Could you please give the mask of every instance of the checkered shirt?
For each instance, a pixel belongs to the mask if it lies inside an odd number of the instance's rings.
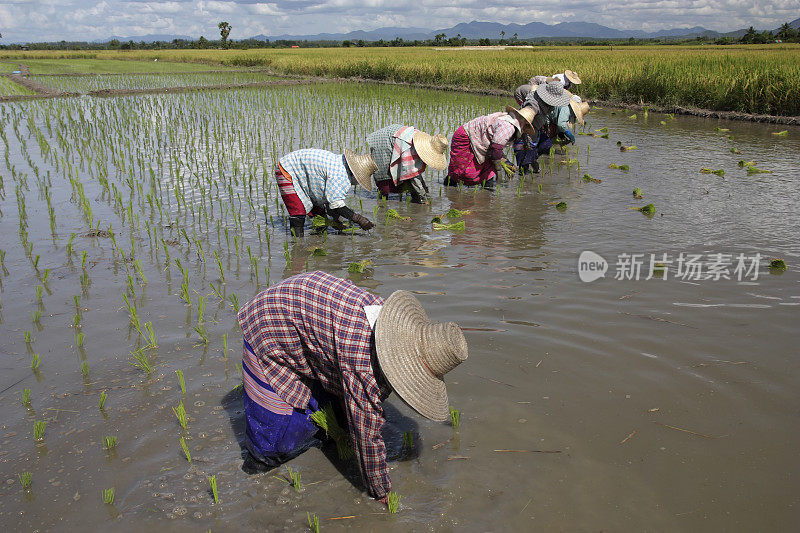
[[[297,409],[306,409],[312,396],[308,383],[318,381],[326,391],[343,399],[351,435],[365,485],[372,496],[382,498],[392,489],[386,462],[386,449],[381,434],[385,421],[381,403],[391,392],[387,385],[379,384],[371,366],[372,332],[364,310],[365,305],[383,305],[384,299],[359,288],[351,282],[320,271],[293,276],[260,293],[239,310],[238,319],[244,337],[258,357],[260,378],[267,382],[282,399]]]
[[[395,185],[401,182],[415,178],[424,172],[426,166],[413,147],[413,136],[418,130],[412,127],[398,124],[392,124],[367,136],[367,142],[370,147],[370,152],[379,169],[374,174],[375,182],[392,180]]]
[[[281,165],[292,178],[295,192],[308,212],[315,206],[335,209],[345,206],[345,200],[351,186],[350,178],[345,163],[344,156],[324,150],[311,148],[294,151],[282,157],[279,161]]]

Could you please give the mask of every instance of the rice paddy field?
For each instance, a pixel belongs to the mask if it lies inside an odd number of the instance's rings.
[[[426,172],[433,199],[431,207],[354,190],[348,205],[377,223],[371,232],[290,235],[271,168],[282,154],[305,147],[366,152],[365,135],[394,121],[450,136],[460,123],[513,103],[507,98],[367,83],[314,84],[97,98],[87,96],[1,103],[0,219],[0,521],[7,530],[158,529],[162,531],[303,530],[317,524],[320,530],[795,530],[800,523],[796,450],[800,431],[797,317],[800,298],[797,202],[800,128],[594,108],[575,145],[543,156],[541,174],[509,177],[491,189],[442,186],[443,172]],[[281,469],[264,472],[242,468],[241,337],[234,313],[247,299],[290,274],[323,269],[386,297],[398,288],[413,291],[434,320],[459,322],[469,342],[470,358],[447,377],[451,405],[461,413],[457,424],[437,424],[417,416],[394,395],[385,403],[387,444],[394,490],[401,496],[396,515],[364,494],[354,462],[339,461],[334,447],[312,448]],[[579,255],[587,249],[608,260],[606,277],[586,284],[578,278]],[[635,253],[642,263],[640,280],[624,267]],[[465,228],[436,229],[433,216]],[[681,254],[695,256],[690,277]],[[370,260],[365,270],[350,265]]]
[[[410,47],[396,48],[328,48],[306,49],[123,51],[75,52],[5,52],[1,55],[8,60],[32,59],[49,68],[58,65],[58,59],[73,57],[84,63],[126,59],[146,66],[154,60],[197,64],[272,68],[276,73],[341,77],[357,77],[387,81],[459,87],[482,90],[512,91],[535,74],[549,75],[571,67],[584,81],[580,91],[586,97],[623,103],[646,103],[663,106],[685,106],[713,110],[800,117],[800,44],[779,45],[602,47],[581,47],[575,46],[493,49],[467,48],[463,49]]]
[[[49,86],[59,91],[80,93],[84,94],[92,91],[105,90],[134,90],[163,88],[196,87],[215,85],[234,85],[259,83],[280,78],[263,73],[230,71],[232,72],[220,72],[184,74],[148,74],[114,75],[51,76],[45,75],[31,76],[31,79]]]
[[[33,94],[33,92],[22,86],[16,83],[8,77],[4,76],[0,76],[0,96],[22,95],[26,95]]]

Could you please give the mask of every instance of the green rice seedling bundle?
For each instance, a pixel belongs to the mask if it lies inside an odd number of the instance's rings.
[[[30,406],[31,404],[31,389],[25,388],[22,392],[21,399],[21,403],[26,406]]]
[[[444,215],[448,218],[452,219],[457,218],[461,218],[472,213],[470,210],[461,210],[454,208],[452,208]]]
[[[32,483],[32,475],[30,471],[25,471],[18,475],[19,480],[24,490],[30,490]]]
[[[626,164],[620,165],[612,163],[608,165],[608,168],[612,169],[616,169],[626,171],[630,170],[629,169],[629,165]]]
[[[189,463],[193,462],[192,461],[191,454],[187,444],[184,438],[185,437],[180,437],[179,442],[186,458]]]
[[[107,399],[107,393],[104,389],[104,391],[101,391],[100,398],[99,396],[98,408],[100,411],[104,411],[104,406]]]
[[[585,174],[582,176],[582,180],[587,183],[602,183],[602,180],[595,178],[588,174]]]
[[[310,530],[314,533],[319,533],[319,517],[315,514],[311,514],[307,511],[307,519]]]
[[[399,504],[402,497],[397,493],[393,491],[390,491],[387,496],[387,503],[388,509],[391,514],[396,514],[399,509]]]
[[[352,273],[356,273],[360,274],[366,272],[364,271],[374,263],[370,260],[366,259],[358,262],[353,262],[349,264],[348,268],[348,272]]]
[[[182,400],[177,407],[173,407],[172,409],[182,428],[185,430],[188,428],[188,420],[186,412]]]
[[[174,370],[177,376],[180,388],[183,395],[187,394],[186,393],[185,383],[183,371],[179,369],[178,370]]]
[[[770,270],[779,272],[783,272],[787,270],[787,266],[784,260],[779,258],[773,258],[770,262],[769,266]]]
[[[652,217],[655,213],[655,208],[653,203],[637,208],[635,207],[628,208],[630,209],[638,211],[650,217]]]
[[[327,435],[335,441],[339,458],[343,460],[347,460],[354,455],[350,439],[349,433],[343,429],[338,423],[332,404],[328,404],[322,409],[311,414],[310,417],[313,422],[325,431]]]
[[[217,482],[216,477],[217,476],[213,475],[208,478],[213,498],[215,504],[219,504],[220,500],[219,501]]]
[[[141,348],[131,352],[130,353],[129,363],[136,368],[148,374],[152,373],[152,369],[149,358],[143,348]]]
[[[725,172],[724,169],[713,170],[704,167],[700,169],[700,172],[704,174],[714,174],[720,176],[724,176]]]
[[[449,224],[433,222],[431,227],[435,230],[463,231],[466,229],[466,224],[463,220],[458,222]]]
[[[108,505],[112,505],[114,503],[115,495],[115,489],[112,487],[104,490],[103,489],[102,493],[103,502]]]
[[[632,193],[634,198],[637,199],[642,199],[643,197],[643,193],[641,189],[637,187],[638,188],[634,188]]]
[[[410,220],[411,218],[406,216],[406,217],[402,216],[394,209],[389,209],[387,210],[386,217],[386,222],[388,223],[390,219],[395,219],[399,220],[406,221]]]
[[[30,365],[33,372],[38,372],[39,368],[41,362],[41,358],[39,353],[34,353],[31,360],[31,365]]]
[[[453,428],[458,428],[460,424],[461,415],[460,411],[450,406],[449,408],[451,424]]]
[[[33,427],[33,432],[34,440],[39,441],[43,440],[47,423],[45,420],[35,420]]]
[[[103,441],[103,445],[104,449],[109,450],[111,450],[116,447],[117,441],[117,437],[115,436],[106,436]]]

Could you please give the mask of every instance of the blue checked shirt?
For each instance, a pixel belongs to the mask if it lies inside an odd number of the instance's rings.
[[[343,155],[320,149],[300,149],[285,155],[279,160],[280,164],[291,176],[295,191],[308,212],[315,206],[335,209],[345,206],[345,200],[351,186],[351,182]]]

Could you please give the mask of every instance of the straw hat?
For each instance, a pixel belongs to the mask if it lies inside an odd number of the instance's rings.
[[[535,115],[535,111],[530,107],[526,106],[518,110],[508,105],[505,110],[509,114],[517,120],[521,127],[521,131],[528,134],[533,135],[535,134],[535,130],[533,123]]]
[[[393,293],[385,302],[375,325],[375,338],[377,358],[381,369],[393,390],[411,407],[425,417],[437,421],[447,420],[449,416],[449,403],[443,376],[468,358],[468,350],[466,340],[459,326],[455,323],[431,323],[421,304],[410,292],[400,290]]]
[[[578,121],[582,124],[584,124],[584,120],[583,116],[590,111],[590,105],[586,102],[582,101],[580,97],[569,92],[570,91],[565,91],[570,95],[570,99],[569,104],[572,111],[575,115]]]
[[[446,155],[449,145],[447,138],[441,134],[433,136],[421,131],[416,131],[412,139],[413,147],[417,153],[426,165],[435,169],[440,170],[447,168],[447,159]]]
[[[345,160],[357,182],[365,189],[369,191],[372,188],[371,179],[372,174],[378,169],[377,165],[370,155],[365,155],[357,154],[348,148],[344,148],[344,154]]]
[[[529,82],[531,85],[538,86],[538,85],[548,83],[555,80],[556,79],[551,77],[540,75],[538,75],[531,78],[530,78]]]
[[[570,70],[565,70],[564,74],[566,78],[571,82],[569,83],[575,84],[577,85],[582,83],[581,80],[575,72]]]
[[[570,96],[565,90],[563,84],[559,81],[553,81],[543,85],[539,85],[535,93],[547,104],[554,107],[560,107],[568,105],[570,100]]]

